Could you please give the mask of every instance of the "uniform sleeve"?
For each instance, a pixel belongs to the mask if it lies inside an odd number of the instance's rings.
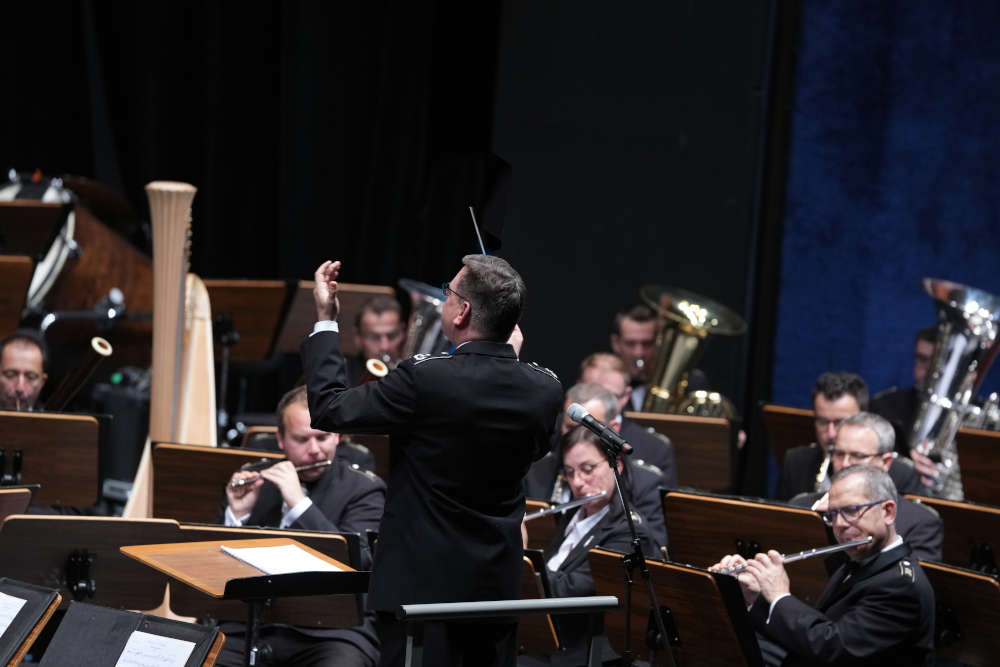
[[[365,484],[348,500],[336,521],[325,515],[321,509],[314,504],[301,515],[292,525],[297,528],[330,532],[355,532],[363,535],[366,530],[377,531],[384,510],[385,486],[383,482]]]
[[[912,511],[916,513],[914,523],[908,530],[903,539],[911,546],[913,557],[919,560],[941,560],[942,556],[943,528],[941,519],[926,508],[917,503],[913,503]]]

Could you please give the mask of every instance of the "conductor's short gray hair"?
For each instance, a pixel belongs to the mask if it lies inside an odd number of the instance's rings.
[[[568,401],[577,403],[584,405],[588,402],[596,400],[602,404],[604,411],[604,420],[609,422],[615,419],[619,416],[619,406],[618,401],[614,395],[602,386],[592,383],[578,383],[570,388],[567,392],[566,397]]]
[[[497,342],[506,342],[520,319],[526,295],[526,286],[518,272],[506,261],[498,257],[487,255],[467,255],[461,259],[467,269],[457,289],[472,307],[471,315],[473,328],[489,340]]]
[[[854,475],[863,476],[868,492],[868,501],[891,499],[898,505],[898,492],[891,478],[887,472],[878,467],[864,464],[855,464],[842,469],[833,475],[831,482],[831,486],[842,480]]]
[[[876,414],[862,411],[844,419],[837,430],[850,426],[869,429],[877,435],[877,454],[893,453],[895,444],[895,431],[887,420]]]

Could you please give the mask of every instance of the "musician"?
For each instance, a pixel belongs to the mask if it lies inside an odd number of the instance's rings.
[[[868,389],[863,379],[854,373],[842,372],[827,372],[820,375],[812,391],[814,415],[815,442],[807,446],[790,449],[785,456],[780,475],[776,497],[781,500],[787,500],[801,493],[817,491],[825,492],[829,487],[829,474],[820,474],[825,464],[829,473],[829,462],[824,463],[835,440],[838,426],[846,418],[862,410],[866,410],[868,403]],[[926,494],[926,489],[908,458],[892,461],[889,472],[896,486],[903,493]]]
[[[629,404],[632,389],[628,384],[628,374],[624,362],[614,354],[604,353],[598,353],[588,356],[581,364],[580,383],[589,383],[598,385],[611,392],[616,398],[618,405],[618,418],[612,418],[610,422],[634,449],[632,461],[651,464],[661,471],[664,488],[672,489],[677,487],[677,471],[673,444],[668,438],[657,436],[631,420],[626,418],[623,414]]]
[[[632,410],[640,411],[645,397],[647,383],[655,361],[657,325],[656,313],[646,304],[634,304],[622,308],[615,314],[610,335],[610,345],[613,352],[625,363],[629,377],[629,384],[632,390],[629,398]]]
[[[470,255],[463,258],[463,267],[447,285],[440,326],[455,349],[453,354],[420,355],[402,362],[384,378],[348,390],[335,319],[339,309],[336,293],[340,262],[326,262],[316,271],[317,326],[302,348],[313,428],[390,434],[394,461],[369,594],[368,607],[377,611],[384,666],[403,663],[406,628],[393,617],[400,604],[520,598],[521,578],[520,524],[525,511],[520,483],[531,462],[547,450],[561,404],[561,386],[552,371],[518,360],[508,340],[521,314],[525,293],[524,281],[507,262],[494,256]],[[516,658],[516,623],[491,622],[431,624],[425,632],[425,664],[513,665]]]
[[[347,369],[348,382],[352,387],[372,379],[366,368],[366,362],[370,359],[377,359],[394,368],[402,356],[402,347],[405,340],[405,332],[401,306],[395,298],[387,295],[377,295],[365,300],[355,318],[353,334],[355,345],[360,353],[347,359]]]
[[[277,407],[278,443],[288,459],[260,472],[237,471],[226,488],[227,505],[224,512],[224,523],[229,526],[253,526],[360,533],[362,549],[361,570],[370,565],[366,531],[377,530],[384,506],[385,484],[374,474],[335,456],[340,435],[311,428],[305,385],[285,393]],[[378,645],[373,619],[367,618],[362,625],[348,629],[321,629],[284,626],[263,626],[259,641],[269,647],[272,656],[267,664],[310,665],[330,664],[373,667],[378,659]],[[243,665],[245,628],[244,624],[227,622],[220,626],[228,638],[217,665]],[[294,468],[329,460],[334,461],[331,466],[296,472]],[[232,483],[242,479],[255,481],[233,488]]]
[[[834,473],[851,465],[861,463],[877,467],[888,473],[893,459],[895,434],[889,422],[877,415],[866,412],[859,412],[844,420],[838,429],[831,455],[831,465]],[[942,521],[933,509],[925,505],[915,503],[904,497],[900,497],[897,504],[896,531],[911,547],[915,558],[922,560],[941,560],[943,533]],[[798,494],[790,500],[790,504],[822,511],[827,509],[828,495],[821,492]]]
[[[644,462],[631,455],[629,459],[628,473],[632,481],[632,489],[636,510],[647,525],[647,531],[657,546],[665,549],[668,545],[668,540],[662,506],[660,489],[663,483],[664,474],[658,467]],[[533,464],[524,478],[524,489],[527,497],[557,504],[569,500],[570,488],[560,473],[561,440],[557,439],[551,452]],[[593,418],[608,424],[617,430],[620,426],[617,400],[611,392],[596,384],[581,383],[569,388],[564,403],[564,410],[574,403],[580,403]],[[561,419],[561,438],[577,427],[576,423],[564,412]]]
[[[925,379],[932,359],[937,336],[937,326],[933,325],[919,329],[914,343],[913,386],[905,388],[893,387],[878,394],[871,400],[870,411],[883,417],[891,423],[896,432],[896,449],[903,455],[910,456],[908,439],[921,399],[921,393],[925,386]]]
[[[47,364],[47,347],[43,339],[31,330],[19,329],[0,340],[0,409],[30,411],[39,408],[38,399],[47,379],[45,368]]]
[[[561,449],[562,473],[569,485],[574,499],[604,492],[604,496],[578,508],[570,510],[560,518],[554,541],[545,552],[546,572],[551,598],[595,595],[595,588],[588,560],[588,550],[599,547],[627,553],[632,551],[631,536],[621,503],[617,495],[614,474],[598,437],[582,426],[576,426],[563,437]],[[558,616],[560,638],[568,648],[565,653],[551,657],[553,665],[585,665],[590,618],[585,614]],[[640,520],[635,526],[647,556],[654,557],[656,550],[645,529],[645,525]],[[602,643],[605,660],[614,657],[605,639]],[[630,498],[627,476],[623,480],[625,496]],[[619,457],[616,462],[620,473],[627,469]]]
[[[838,544],[871,536],[872,543],[847,550],[850,561],[838,569],[813,608],[790,594],[788,577],[778,552],[761,553],[748,562],[738,555],[727,556],[711,568],[718,571],[746,564],[747,570],[737,576],[767,665],[801,665],[928,665],[933,648],[934,592],[908,544],[896,533],[895,524],[898,495],[890,477],[879,467],[855,464],[834,474],[825,519],[831,524]]]

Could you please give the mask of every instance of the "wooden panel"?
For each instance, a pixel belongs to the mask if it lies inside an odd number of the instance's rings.
[[[761,665],[759,650],[749,623],[738,585],[733,578],[678,564],[646,561],[659,606],[668,608],[677,632],[677,640],[672,647],[675,665]],[[624,571],[621,554],[600,549],[590,550],[590,563],[597,595],[613,595],[624,601]],[[631,644],[635,657],[642,660],[649,660],[652,654],[646,643],[646,632],[649,624],[651,604],[646,585],[636,571],[632,590],[631,619]],[[604,630],[616,652],[624,648],[625,609],[623,605],[618,610],[605,613]],[[661,650],[654,664],[666,664]]]
[[[1000,635],[996,630],[1000,623],[1000,583],[993,577],[940,564],[921,561],[922,565],[934,590],[938,611],[935,621],[936,645],[936,659],[952,661],[962,664],[984,666],[995,665],[1000,651]]]
[[[225,487],[234,472],[243,464],[265,458],[277,461],[283,460],[284,456],[279,453],[250,450],[218,448],[205,446],[158,443],[153,447],[153,517],[196,523],[215,523],[218,511],[224,500]]]
[[[783,460],[787,451],[792,448],[807,445],[815,441],[814,414],[813,410],[802,409],[770,404],[764,404],[761,409],[767,435],[779,467],[783,466]]]
[[[731,425],[728,420],[717,418],[634,412],[626,412],[625,417],[666,436],[674,443],[679,486],[712,491],[724,491],[732,488],[732,463],[733,451]]]
[[[914,495],[905,496],[930,507],[939,513],[943,523],[942,561],[951,565],[961,567],[971,567],[973,550],[979,545],[986,545],[994,555],[1000,552],[1000,507],[995,507]]]
[[[235,331],[239,333],[239,340],[231,349],[230,360],[234,362],[254,362],[267,358],[277,335],[279,325],[289,293],[289,285],[283,281],[247,280],[203,280],[209,293],[213,320],[220,315],[227,315],[232,318]],[[222,358],[221,346],[216,342],[214,351],[216,360]]]
[[[4,335],[16,329],[20,323],[22,311],[25,305],[27,294],[34,268],[34,264],[30,257],[24,256],[0,255],[0,332]]]
[[[528,535],[528,548],[546,550],[553,542],[557,527],[558,515],[549,515],[525,523]],[[548,503],[538,500],[526,499],[526,514],[550,508]]]
[[[995,505],[1000,505],[1000,432],[964,428],[959,430],[956,439],[965,498],[967,500]]]
[[[19,449],[23,451],[21,483],[42,485],[32,501],[36,504],[49,505],[89,506],[96,502],[99,495],[98,482],[98,453],[99,429],[97,419],[88,415],[69,415],[50,413],[32,413],[0,411],[0,447],[6,450],[6,464],[8,472],[12,470],[14,450]]]
[[[0,523],[8,516],[14,514],[22,514],[27,508],[31,500],[31,492],[29,489],[19,488],[8,489],[4,488],[0,488]]]
[[[518,642],[523,651],[536,653],[551,654],[558,649],[559,643],[554,624],[550,615],[531,614],[520,617],[518,625]],[[529,558],[525,557],[522,560],[522,599],[540,599],[545,597],[539,575],[535,570]]]
[[[301,344],[311,331],[316,320],[315,305],[312,294],[314,281],[300,281],[293,295],[286,319],[279,335],[276,345],[277,350],[287,352],[297,352]],[[357,354],[359,350],[354,343],[352,332],[356,315],[364,301],[373,296],[381,294],[391,296],[395,295],[393,288],[388,286],[344,283],[338,282],[338,296],[340,303],[340,313],[337,319],[342,333],[340,338],[341,350],[345,357]]]
[[[739,552],[741,545],[758,544],[759,548],[753,551],[767,551],[771,549],[787,554],[831,544],[831,537],[819,514],[814,511],[775,504],[700,494],[669,492],[664,498],[663,504],[670,543],[670,560],[706,569],[726,555]],[[793,594],[810,604],[814,603],[824,589],[828,579],[822,558],[814,558],[787,564]]]

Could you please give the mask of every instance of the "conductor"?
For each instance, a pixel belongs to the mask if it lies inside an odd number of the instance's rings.
[[[325,431],[390,434],[392,459],[385,512],[380,527],[368,600],[369,608],[377,611],[377,626],[382,642],[382,665],[401,665],[405,656],[405,627],[393,617],[400,604],[520,598],[521,524],[525,507],[520,483],[532,461],[546,453],[562,403],[562,389],[554,373],[535,364],[522,363],[508,341],[520,317],[526,290],[520,275],[502,258],[469,254],[457,275],[446,285],[441,328],[456,349],[452,354],[418,355],[404,361],[382,379],[349,390],[336,319],[338,313],[337,282],[341,262],[326,262],[316,270],[314,293],[318,323],[302,348],[312,426]],[[428,626],[424,639],[424,664],[512,665],[516,663],[516,623],[453,622]]]

